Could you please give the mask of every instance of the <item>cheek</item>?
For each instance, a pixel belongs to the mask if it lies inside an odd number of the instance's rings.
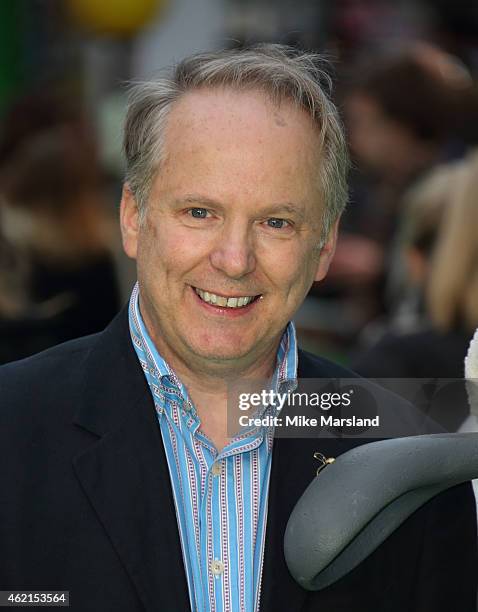
[[[283,248],[274,250],[269,248],[267,256],[267,268],[269,272],[269,278],[278,289],[292,299],[307,292],[310,285],[312,283],[317,265],[317,258],[314,259],[311,253],[298,246],[287,244]]]
[[[159,301],[164,290],[170,264],[170,260],[171,248],[154,229],[140,238],[138,246],[137,267],[138,279],[142,285],[143,291],[147,291],[151,296],[155,296],[154,301]]]
[[[204,266],[204,262],[207,258],[208,242],[204,236],[173,224],[165,222],[156,227],[152,227],[139,243],[138,256],[138,276],[142,271],[142,276],[149,281],[150,286],[155,286],[155,291],[165,295],[172,290],[174,284],[179,285],[184,277],[196,268]]]

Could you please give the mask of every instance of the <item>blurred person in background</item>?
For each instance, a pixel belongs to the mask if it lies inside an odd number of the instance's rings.
[[[390,321],[388,329],[376,344],[356,357],[353,366],[358,373],[368,377],[399,378],[462,378],[464,358],[471,338],[478,324],[478,204],[476,198],[478,190],[478,152],[473,152],[465,160],[439,167],[413,188],[404,199],[405,216],[403,222],[401,253],[407,272],[405,298],[395,317]],[[463,403],[463,410],[454,414],[460,423],[468,412]]]
[[[351,204],[343,218],[341,236],[338,242],[336,255],[331,267],[327,289],[354,304],[359,313],[360,329],[366,322],[394,309],[398,290],[384,282],[394,258],[396,233],[401,213],[401,203],[404,193],[418,180],[439,163],[462,156],[466,148],[463,135],[468,99],[473,90],[471,78],[465,68],[454,58],[432,46],[420,43],[408,51],[376,64],[364,72],[358,69],[343,97],[349,141],[354,160],[354,170],[351,174]]]
[[[103,181],[94,140],[86,123],[80,113],[62,99],[51,94],[40,94],[20,100],[5,118],[0,144],[0,363],[18,359],[72,338],[102,330],[119,310],[119,293],[111,250],[114,229],[107,213]],[[92,290],[99,296],[94,310],[90,308],[89,297]]]
[[[353,81],[344,101],[350,147],[360,173],[367,178],[367,190],[350,213],[363,216],[355,221],[357,231],[385,246],[395,233],[397,218],[400,214],[400,197],[420,177],[438,163],[462,156],[465,150],[462,135],[464,118],[462,111],[467,95],[472,92],[472,81],[464,67],[455,59],[432,46],[422,43],[415,46],[411,51],[384,61]]]

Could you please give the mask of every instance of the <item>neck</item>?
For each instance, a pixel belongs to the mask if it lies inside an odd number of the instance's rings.
[[[228,394],[231,390],[230,385],[237,382],[241,379],[268,379],[272,376],[276,366],[276,357],[280,338],[260,354],[254,356],[255,360],[245,358],[236,361],[230,360],[221,361],[217,360],[198,359],[195,355],[184,355],[172,349],[170,345],[160,335],[155,333],[154,328],[145,312],[143,319],[148,332],[160,354],[180,379],[187,389],[201,422],[201,429],[212,441],[218,450],[222,449],[229,441],[227,422]]]
[[[188,367],[181,361],[176,360],[168,361],[187,389],[201,422],[201,431],[211,440],[218,451],[222,450],[230,441],[232,437],[236,433],[235,420],[233,416],[234,408],[227,402],[232,400],[232,389],[229,385],[236,382],[241,378],[254,378],[267,379],[272,376],[275,365],[275,352],[271,359],[266,360],[252,369],[240,371],[236,370],[234,375],[230,373],[226,376],[208,373],[201,371],[195,371]],[[230,419],[228,424],[228,410],[231,410]]]

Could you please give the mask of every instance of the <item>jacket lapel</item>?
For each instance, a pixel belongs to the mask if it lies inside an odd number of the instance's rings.
[[[334,457],[345,451],[344,441],[336,438],[319,436],[315,438],[275,438],[271,471],[267,526],[262,581],[261,612],[273,612],[284,609],[284,602],[287,602],[287,612],[298,612],[304,605],[308,592],[299,586],[289,573],[284,557],[283,542],[286,526],[290,515],[297,501],[315,476],[319,465],[313,455],[318,450],[325,455]],[[299,379],[310,378],[337,378],[337,371],[330,368],[329,364],[318,359],[313,361],[303,352],[299,350]]]
[[[84,382],[83,397],[75,424],[95,434],[95,439],[89,447],[73,460],[74,468],[83,488],[133,583],[146,610],[187,610],[190,605],[172,492],[166,459],[152,399],[129,337],[127,312],[126,308],[99,337],[89,356]]]
[[[287,612],[295,612],[300,610],[307,595],[306,591],[299,586],[290,575],[284,560],[283,541],[286,525],[291,512],[297,500],[315,475],[313,455],[311,440],[305,440],[282,438],[276,438],[274,443],[269,496],[263,571],[262,578],[261,612],[275,612],[284,608],[284,602],[287,602]]]

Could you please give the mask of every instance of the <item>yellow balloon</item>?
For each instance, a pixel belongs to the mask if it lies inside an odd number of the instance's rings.
[[[69,0],[70,11],[74,19],[82,26],[100,33],[124,36],[129,36],[134,34],[150,21],[156,13],[164,8],[167,0]]]

